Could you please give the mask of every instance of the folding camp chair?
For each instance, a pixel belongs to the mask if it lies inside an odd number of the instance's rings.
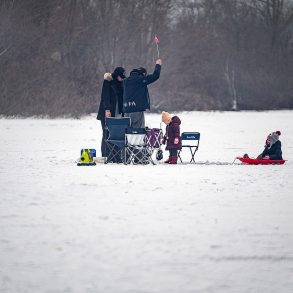
[[[105,121],[105,125],[108,130],[109,134],[108,138],[106,140],[107,147],[109,148],[109,153],[105,162],[105,164],[110,163],[108,162],[120,163],[124,161],[125,163],[124,149],[125,151],[125,129],[129,127],[130,125],[130,118],[119,118],[107,117]]]
[[[195,164],[194,156],[198,149],[199,148],[200,134],[199,132],[184,132],[181,134],[182,144],[182,149],[185,148],[189,148],[191,154],[191,158],[190,163],[194,162]],[[182,160],[180,154],[182,150],[179,150],[178,152],[178,156],[182,164]],[[188,141],[187,144],[184,144],[184,141]]]
[[[150,150],[146,142],[146,132],[145,128],[127,128],[125,132],[125,150],[126,164],[147,164],[151,162],[153,163]]]

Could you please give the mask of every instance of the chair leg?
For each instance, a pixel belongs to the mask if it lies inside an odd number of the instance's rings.
[[[194,151],[193,152],[191,147],[190,146],[191,158],[190,163],[193,163],[191,162],[195,163],[195,161],[194,157],[197,150],[196,146]]]
[[[178,152],[178,158],[179,158],[181,163],[183,163],[180,155],[181,151],[180,149]]]
[[[123,162],[126,166],[126,148],[124,148],[124,155]]]
[[[126,164],[131,164],[133,160],[133,156],[132,152],[131,147],[127,146],[129,147],[126,147]]]
[[[157,165],[156,164],[153,159],[152,156],[154,152],[155,149],[152,147],[147,146],[146,149],[147,156],[149,163],[150,161],[153,165]]]
[[[114,157],[115,156],[114,149],[114,145],[110,145],[112,144],[106,142],[107,144],[108,150],[108,154],[104,163],[106,164],[110,162],[111,162],[111,161]]]
[[[147,146],[146,151],[146,157],[148,161],[149,162],[153,164],[153,165],[157,165],[156,164],[153,159],[152,156],[152,155],[154,151],[155,150],[150,150]]]
[[[112,162],[120,163],[123,162],[122,153],[123,155],[123,147],[121,148],[113,144],[109,143],[107,143],[107,144],[109,148],[109,153],[104,163],[106,164]]]

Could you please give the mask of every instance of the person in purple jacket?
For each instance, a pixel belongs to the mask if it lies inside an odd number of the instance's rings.
[[[176,152],[182,148],[182,143],[180,133],[180,127],[181,121],[178,116],[171,116],[170,113],[162,111],[162,120],[166,125],[166,132],[163,138],[162,144],[163,142],[163,144],[167,143],[166,148],[166,150],[169,150],[169,159],[164,163],[173,164],[177,164],[178,154]]]

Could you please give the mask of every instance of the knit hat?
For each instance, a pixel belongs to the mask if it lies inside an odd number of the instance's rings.
[[[147,70],[145,68],[141,67],[139,67],[138,70],[139,74],[144,75],[148,74],[147,73]]]
[[[162,120],[165,124],[169,124],[171,121],[172,117],[170,113],[163,111],[162,114]]]
[[[138,73],[136,74],[144,76],[147,74],[147,70],[145,68],[141,67],[140,67],[136,69],[133,69],[130,73],[130,74],[134,73]]]
[[[275,131],[277,132],[272,132],[269,136],[268,138],[270,145],[271,146],[279,140],[279,135],[281,135],[281,132],[279,131]]]
[[[115,79],[117,79],[118,76],[124,79],[125,77],[125,69],[122,67],[116,67],[113,73],[112,72],[112,77]]]

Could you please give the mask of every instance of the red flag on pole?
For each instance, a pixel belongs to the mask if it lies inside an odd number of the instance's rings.
[[[156,34],[154,38],[154,42],[157,46],[159,42],[159,40],[157,36]]]
[[[158,58],[159,58],[159,48],[158,43],[159,45],[159,40],[157,36],[158,35],[155,35],[154,40],[154,44],[156,45]]]

